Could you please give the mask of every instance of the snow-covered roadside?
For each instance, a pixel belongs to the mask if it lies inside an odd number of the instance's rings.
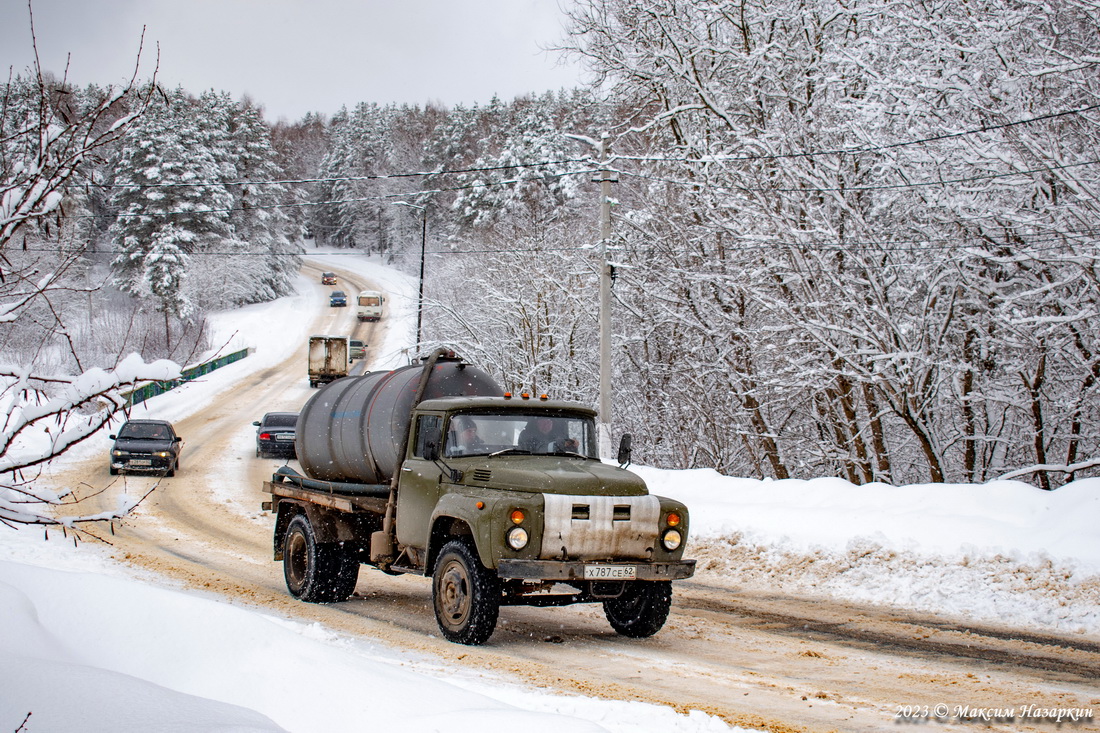
[[[8,561],[0,562],[0,690],[0,730],[16,730],[27,713],[33,713],[27,732],[211,731],[344,731],[380,728],[404,731],[493,731],[519,726],[528,731],[727,731],[729,727],[699,712],[686,717],[657,706],[549,694],[400,653],[369,641],[335,634],[316,625],[289,621],[190,592],[167,589],[118,571],[99,551],[58,542],[34,544],[2,533],[0,547]]]
[[[766,481],[721,476],[712,470],[670,471],[635,466],[653,492],[679,498],[691,508],[693,520],[691,554],[699,560],[698,578],[708,578],[708,582],[776,592],[820,594],[836,598],[938,613],[972,621],[1100,637],[1100,488],[1100,479],[1079,480],[1050,493],[1017,481],[998,481],[980,485],[934,484],[897,487],[878,484],[855,486],[841,479]]]

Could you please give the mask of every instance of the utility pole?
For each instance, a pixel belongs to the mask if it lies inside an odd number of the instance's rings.
[[[600,244],[599,321],[599,394],[597,436],[599,456],[603,459],[614,459],[611,446],[611,394],[612,390],[611,345],[611,292],[612,268],[608,260],[608,246],[611,239],[611,185],[618,179],[608,167],[611,144],[610,135],[605,131],[598,140],[582,135],[566,133],[566,137],[582,142],[596,149],[599,156],[599,176],[593,180],[600,183]]]
[[[419,285],[417,311],[416,344],[413,359],[419,356],[420,348],[422,341],[422,321],[424,298],[424,279],[427,217],[427,206],[417,205],[402,201],[390,202],[395,205],[399,205],[420,210],[422,215],[422,223],[419,277]]]
[[[598,443],[600,458],[612,459],[611,438],[611,400],[612,382],[611,359],[611,266],[608,260],[608,244],[611,238],[611,184],[614,180],[606,164],[610,154],[610,137],[605,132],[599,141],[600,164],[600,244],[601,270],[599,288],[599,404]]]
[[[425,257],[426,239],[427,209],[425,206],[422,211],[422,230],[420,260],[418,301],[417,312],[417,322],[416,341],[417,355],[419,355],[420,347],[422,340],[422,322],[424,299],[424,277]]]

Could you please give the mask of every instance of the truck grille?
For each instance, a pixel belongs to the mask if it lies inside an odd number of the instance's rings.
[[[630,497],[575,496],[544,494],[544,527],[540,559],[570,559],[649,558],[656,542],[660,511],[660,500],[653,495]]]

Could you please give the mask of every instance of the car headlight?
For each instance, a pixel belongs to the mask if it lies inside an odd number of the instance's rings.
[[[115,457],[120,457],[124,456],[124,452],[120,450],[113,450],[111,454]]]
[[[509,546],[514,550],[521,550],[528,544],[529,538],[528,532],[522,527],[516,526],[509,530],[506,535],[506,540]]]
[[[662,534],[661,539],[662,546],[668,551],[673,551],[679,548],[682,542],[682,534],[678,529],[669,528]]]
[[[170,456],[170,453],[166,451],[161,451],[155,454],[157,455],[157,456],[162,458],[166,458]]]

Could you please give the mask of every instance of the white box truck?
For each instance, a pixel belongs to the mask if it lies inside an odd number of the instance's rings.
[[[310,337],[308,355],[309,362],[308,369],[310,386],[315,387],[348,376],[349,370],[349,350],[348,337],[315,335]]]

